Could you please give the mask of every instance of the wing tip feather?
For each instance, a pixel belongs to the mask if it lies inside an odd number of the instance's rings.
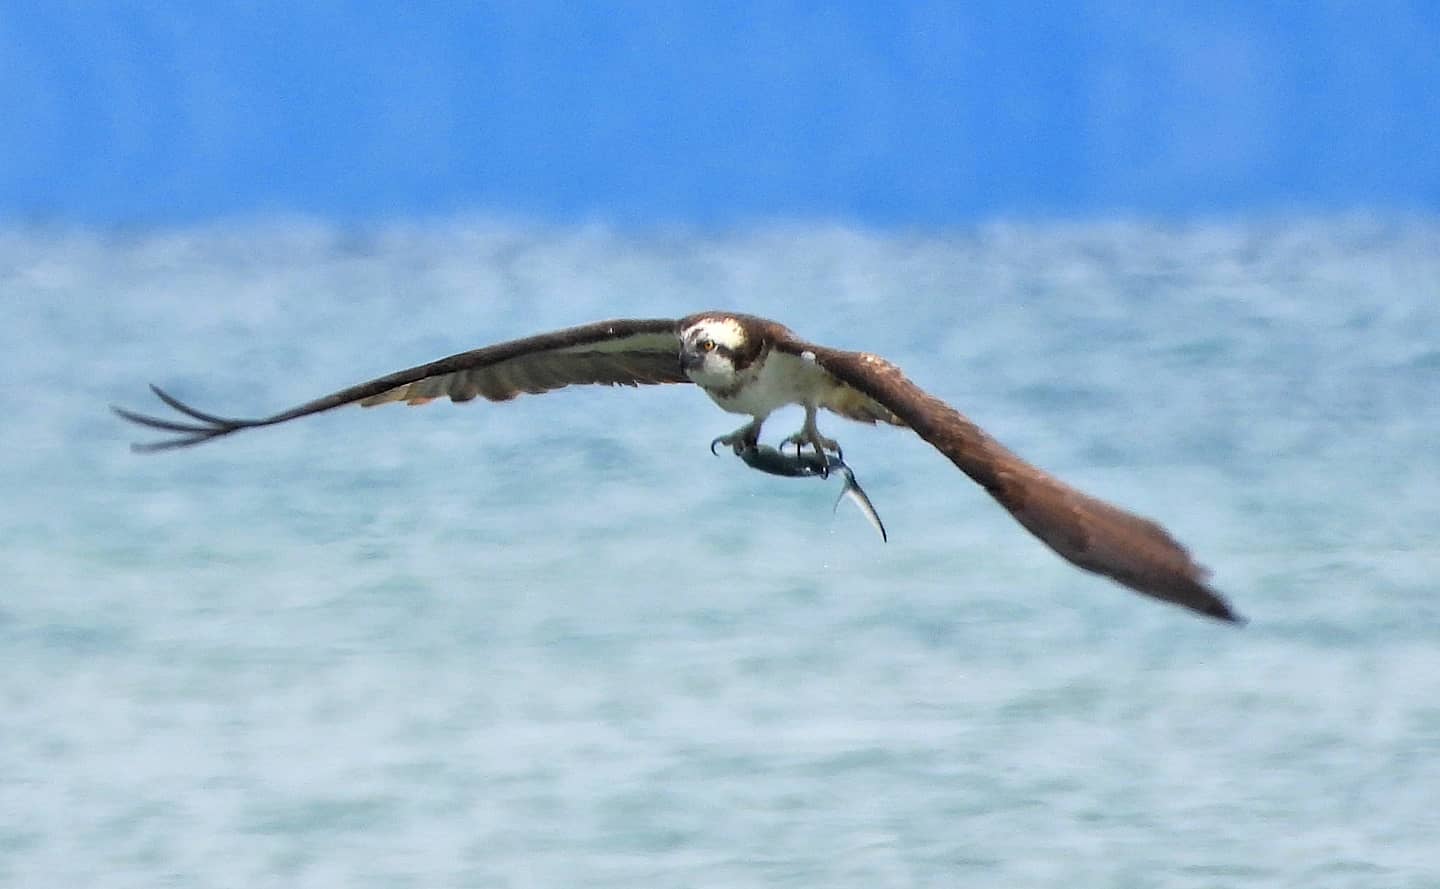
[[[1243,627],[1249,623],[1248,618],[1235,611],[1223,598],[1213,594],[1215,598],[1201,612],[1206,616],[1239,627]]]

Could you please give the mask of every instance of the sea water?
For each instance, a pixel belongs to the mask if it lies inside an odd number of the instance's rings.
[[[793,224],[714,232],[552,228],[478,220],[351,228],[297,221],[158,231],[8,230],[0,234],[0,886],[599,887],[823,886],[1428,887],[1440,885],[1440,229],[1435,219],[1343,217],[1178,225],[1137,223],[998,224],[932,234]],[[153,437],[111,415],[108,403],[163,413],[147,382],[221,415],[260,416],[382,373],[500,340],[609,317],[675,317],[711,307],[773,316],[815,342],[882,353],[1022,455],[1086,490],[1160,520],[1196,554],[1250,625],[1237,630],[1140,597],[1058,560],[946,460],[909,432],[823,418],[888,525],[887,545],[848,504],[831,513],[840,482],[763,476],[706,444],[741,424],[692,387],[580,388],[510,402],[350,408],[176,452],[137,456],[126,445]],[[765,426],[771,444],[800,425],[797,410]]]

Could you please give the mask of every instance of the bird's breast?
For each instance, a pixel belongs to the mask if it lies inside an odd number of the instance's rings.
[[[818,403],[822,394],[830,384],[828,376],[813,363],[782,352],[771,352],[738,374],[732,385],[723,387],[705,386],[706,391],[719,407],[729,412],[763,418],[780,407],[790,404]]]

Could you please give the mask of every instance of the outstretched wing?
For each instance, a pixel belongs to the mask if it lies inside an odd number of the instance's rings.
[[[667,319],[605,321],[514,340],[455,355],[365,382],[264,418],[250,419],[224,418],[196,410],[152,385],[155,396],[187,419],[163,419],[112,406],[112,410],[126,420],[148,428],[175,433],[176,437],[152,443],[132,445],[138,451],[157,451],[194,445],[244,429],[272,425],[354,403],[370,406],[395,401],[418,405],[443,396],[460,403],[480,396],[493,401],[509,400],[523,393],[539,393],[571,385],[587,384],[636,385],[690,382],[679,365],[679,340],[675,321]]]
[[[796,355],[813,354],[817,363],[846,387],[875,402],[923,438],[981,485],[1030,532],[1072,564],[1112,579],[1136,591],[1226,621],[1243,622],[1224,599],[1206,584],[1208,572],[1160,525],[1081,492],[1018,457],[963,415],[910,381],[896,366],[874,355],[825,348],[801,342],[781,342],[777,347]]]

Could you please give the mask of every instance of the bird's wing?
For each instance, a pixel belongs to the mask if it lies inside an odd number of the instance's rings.
[[[908,425],[893,410],[872,396],[855,387],[843,383],[826,394],[821,402],[822,406],[833,412],[852,420],[872,424],[881,422],[897,426]]]
[[[481,397],[494,401],[505,401],[523,393],[538,393],[577,384],[636,385],[689,382],[680,366],[677,322],[667,319],[605,321],[496,344],[389,374],[263,418],[237,419],[220,417],[193,409],[153,385],[154,394],[184,418],[162,419],[111,406],[120,417],[144,427],[175,433],[177,437],[133,447],[144,452],[191,446],[247,428],[272,425],[356,402],[367,407],[397,400],[419,405],[443,396],[459,402]]]
[[[925,392],[888,361],[870,354],[831,349],[797,341],[781,341],[776,347],[803,357],[808,351],[822,368],[848,388],[873,401],[918,434],[982,486],[1028,530],[1058,554],[1079,567],[1110,578],[1137,592],[1179,605],[1217,619],[1242,622],[1223,597],[1207,585],[1208,572],[1159,524],[1083,493],[1020,458],[955,409]]]

